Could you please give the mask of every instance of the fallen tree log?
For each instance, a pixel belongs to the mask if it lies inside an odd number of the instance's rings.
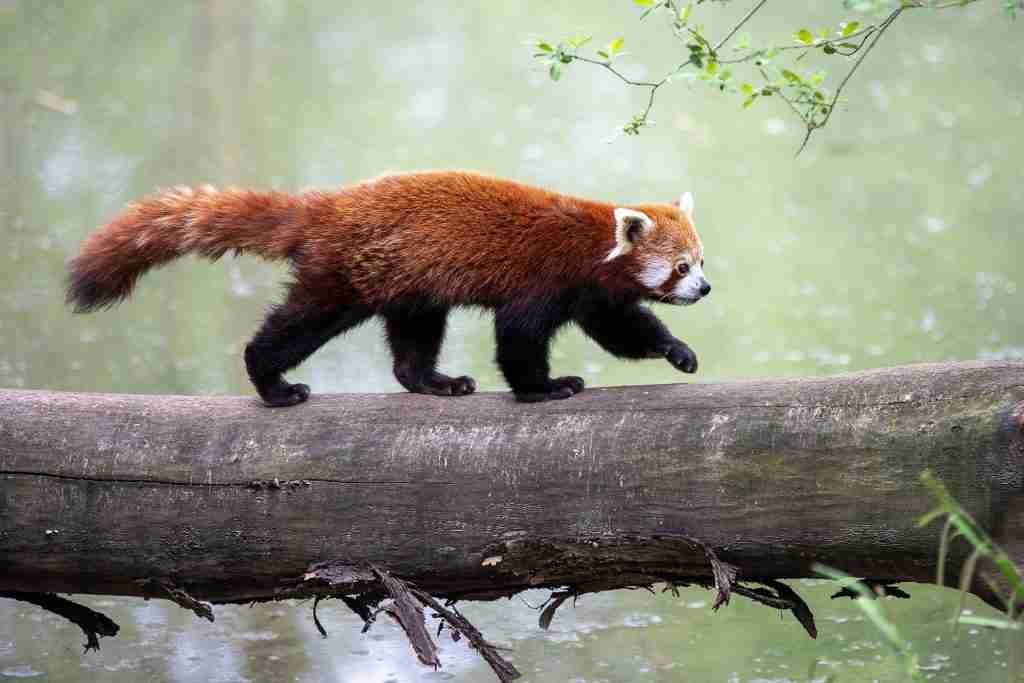
[[[0,591],[135,595],[217,603],[380,592],[379,568],[430,595],[486,600],[534,587],[570,587],[570,593],[667,582],[723,586],[735,570],[737,584],[811,576],[815,561],[879,582],[935,581],[939,528],[917,528],[916,519],[935,505],[918,476],[930,468],[972,516],[1020,561],[1024,553],[1024,362],[961,362],[917,365],[828,377],[596,389],[559,403],[516,404],[504,393],[447,399],[405,394],[316,396],[300,407],[269,411],[252,398],[74,394],[0,390]],[[956,584],[967,547],[955,543],[946,570],[947,582]],[[971,590],[996,605],[999,591],[978,578]]]

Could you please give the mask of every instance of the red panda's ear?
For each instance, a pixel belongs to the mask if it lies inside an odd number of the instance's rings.
[[[694,217],[694,198],[692,192],[685,192],[676,204],[685,215],[692,221]]]
[[[615,224],[614,228],[615,246],[605,259],[605,261],[610,261],[631,251],[637,241],[653,229],[654,221],[644,213],[633,209],[623,208],[616,208],[614,212]]]

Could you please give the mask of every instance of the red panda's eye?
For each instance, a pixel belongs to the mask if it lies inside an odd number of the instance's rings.
[[[679,275],[685,277],[689,271],[690,267],[687,263],[677,263],[676,270]]]

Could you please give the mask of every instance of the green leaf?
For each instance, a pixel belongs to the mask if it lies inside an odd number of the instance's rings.
[[[823,53],[831,55],[837,52],[836,48],[829,43],[826,43],[823,47]]]
[[[602,50],[597,50],[596,54],[606,60],[610,60],[610,56],[606,51]]]
[[[802,81],[800,76],[794,72],[788,69],[782,69],[781,73],[784,78],[792,83],[801,83]]]
[[[714,76],[718,71],[719,66],[718,62],[713,60],[709,60],[706,65],[705,69],[706,73],[710,76]]]
[[[693,9],[693,2],[686,4],[685,8],[681,8],[679,11],[678,22],[681,26],[687,25]]]
[[[608,46],[607,51],[610,55],[615,56],[623,49],[624,45],[624,37],[620,36],[611,42]]]
[[[650,14],[657,9],[665,4],[663,0],[659,1],[653,0],[633,0],[633,5],[639,8],[645,8],[639,19],[642,21]]]
[[[548,53],[554,52],[554,48],[548,43],[540,40],[537,44],[537,48],[545,52],[550,52]]]
[[[740,85],[740,92],[744,95],[748,97],[752,96],[755,92],[755,89],[753,85],[749,83],[744,83]]]
[[[812,45],[815,41],[813,34],[808,29],[804,28],[798,31],[794,36],[797,41],[802,43],[806,45]]]
[[[562,72],[561,66],[559,62],[555,62],[550,65],[549,74],[551,79],[557,82],[561,78]]]
[[[840,25],[841,27],[840,32],[840,36],[844,38],[848,37],[857,31],[861,23],[857,21],[851,21]]]
[[[755,101],[758,97],[758,93],[753,93],[745,99],[741,107],[745,109],[750,107]]]
[[[744,50],[748,49],[751,45],[752,39],[750,33],[742,33],[733,49],[740,50]]]

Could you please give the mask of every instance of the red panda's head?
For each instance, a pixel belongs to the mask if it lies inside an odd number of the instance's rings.
[[[689,305],[695,303],[708,294],[711,288],[703,273],[703,248],[693,224],[694,202],[692,194],[688,192],[671,205],[643,205],[616,208],[614,212],[615,224],[615,246],[605,258],[606,262],[621,260],[623,268],[646,292],[649,299],[680,305]]]

